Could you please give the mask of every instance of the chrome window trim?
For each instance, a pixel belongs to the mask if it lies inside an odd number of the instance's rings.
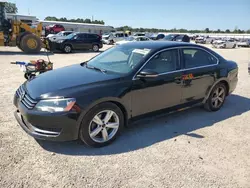
[[[186,68],[181,69],[173,71],[166,72],[157,74],[159,75],[163,75],[179,72],[191,70],[202,68],[210,67],[215,66],[219,64],[219,59],[213,54],[205,49],[199,47],[193,46],[183,46],[181,47],[175,47],[171,48],[163,49],[153,54],[141,67],[135,74],[136,75],[134,75],[132,80],[137,80],[136,76],[144,67],[153,57],[159,53],[170,50],[179,49],[179,50],[184,49],[186,48],[191,49],[195,49],[202,50],[208,53],[214,57],[217,61],[217,63],[212,65],[206,65],[197,67],[189,68],[186,69]],[[178,51],[179,58],[177,59],[179,59],[179,63],[181,63],[180,52],[181,51]]]

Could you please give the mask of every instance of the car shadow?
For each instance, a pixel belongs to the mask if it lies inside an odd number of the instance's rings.
[[[69,54],[80,54],[93,53],[93,54],[100,53],[104,52],[106,50],[100,50],[97,52],[95,52],[91,50],[75,50],[77,51],[73,51],[70,53]],[[67,53],[57,50],[54,50],[53,53],[58,54],[67,54]]]
[[[28,54],[21,51],[0,51],[0,55],[23,55],[38,56],[50,56],[55,54],[52,52],[41,51],[40,53],[34,54]]]
[[[202,128],[211,126],[218,122],[240,115],[250,110],[250,99],[242,96],[236,95],[230,95],[227,99],[223,107],[219,111],[215,112],[208,112],[198,107],[194,108],[188,110],[167,115],[162,114],[151,118],[147,118],[133,123],[126,128],[115,142],[105,147],[101,148],[91,148],[86,146],[82,144],[78,141],[64,142],[37,141],[41,147],[48,151],[61,154],[68,155],[105,155],[118,154],[138,150],[155,144],[159,142],[165,141],[174,138],[174,142],[179,135],[184,135],[198,139],[203,139],[204,136],[192,132]]]

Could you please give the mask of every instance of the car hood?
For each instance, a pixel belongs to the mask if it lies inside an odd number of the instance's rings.
[[[105,38],[111,36],[109,35],[102,35],[102,38]]]
[[[116,42],[116,44],[120,45],[123,44],[128,43],[133,41],[118,41],[120,42]]]
[[[217,40],[213,42],[216,44],[225,43],[225,41],[221,40]]]
[[[45,37],[48,38],[56,36],[56,34],[50,34]]]
[[[101,84],[101,82],[106,82],[110,80],[113,80],[120,77],[120,74],[109,73],[105,73],[92,69],[86,68],[86,66],[82,66],[79,64],[73,65],[57,69],[41,74],[33,79],[25,82],[25,86],[29,94],[33,99],[37,99],[49,97],[56,97],[62,93],[66,90],[73,90],[79,87],[84,87],[97,84]]]

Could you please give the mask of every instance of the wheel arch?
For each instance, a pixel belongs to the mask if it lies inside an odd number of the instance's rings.
[[[67,43],[63,44],[63,49],[66,45],[71,46],[72,49],[74,49],[72,44],[70,43]]]
[[[130,110],[126,106],[119,98],[110,97],[108,98],[103,98],[96,101],[87,106],[81,113],[77,121],[77,123],[79,127],[78,131],[80,128],[80,126],[84,117],[90,110],[96,106],[101,104],[104,103],[109,103],[107,102],[115,104],[122,112],[124,116],[124,122],[125,126],[127,125],[129,117],[130,117],[130,113],[129,115]]]
[[[218,79],[211,87],[209,87],[206,93],[206,95],[203,101],[203,103],[205,103],[209,97],[211,93],[211,92],[215,86],[219,83],[223,83],[226,87],[227,90],[226,97],[229,93],[230,89],[229,82],[227,78],[220,78],[222,79]]]

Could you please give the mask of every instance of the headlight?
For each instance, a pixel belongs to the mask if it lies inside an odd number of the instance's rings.
[[[58,40],[57,43],[63,43],[65,41],[63,40]]]
[[[76,101],[74,98],[66,98],[64,99],[54,99],[42,100],[37,103],[35,107],[36,110],[41,111],[54,113],[52,112],[66,112],[71,110],[74,105]]]

